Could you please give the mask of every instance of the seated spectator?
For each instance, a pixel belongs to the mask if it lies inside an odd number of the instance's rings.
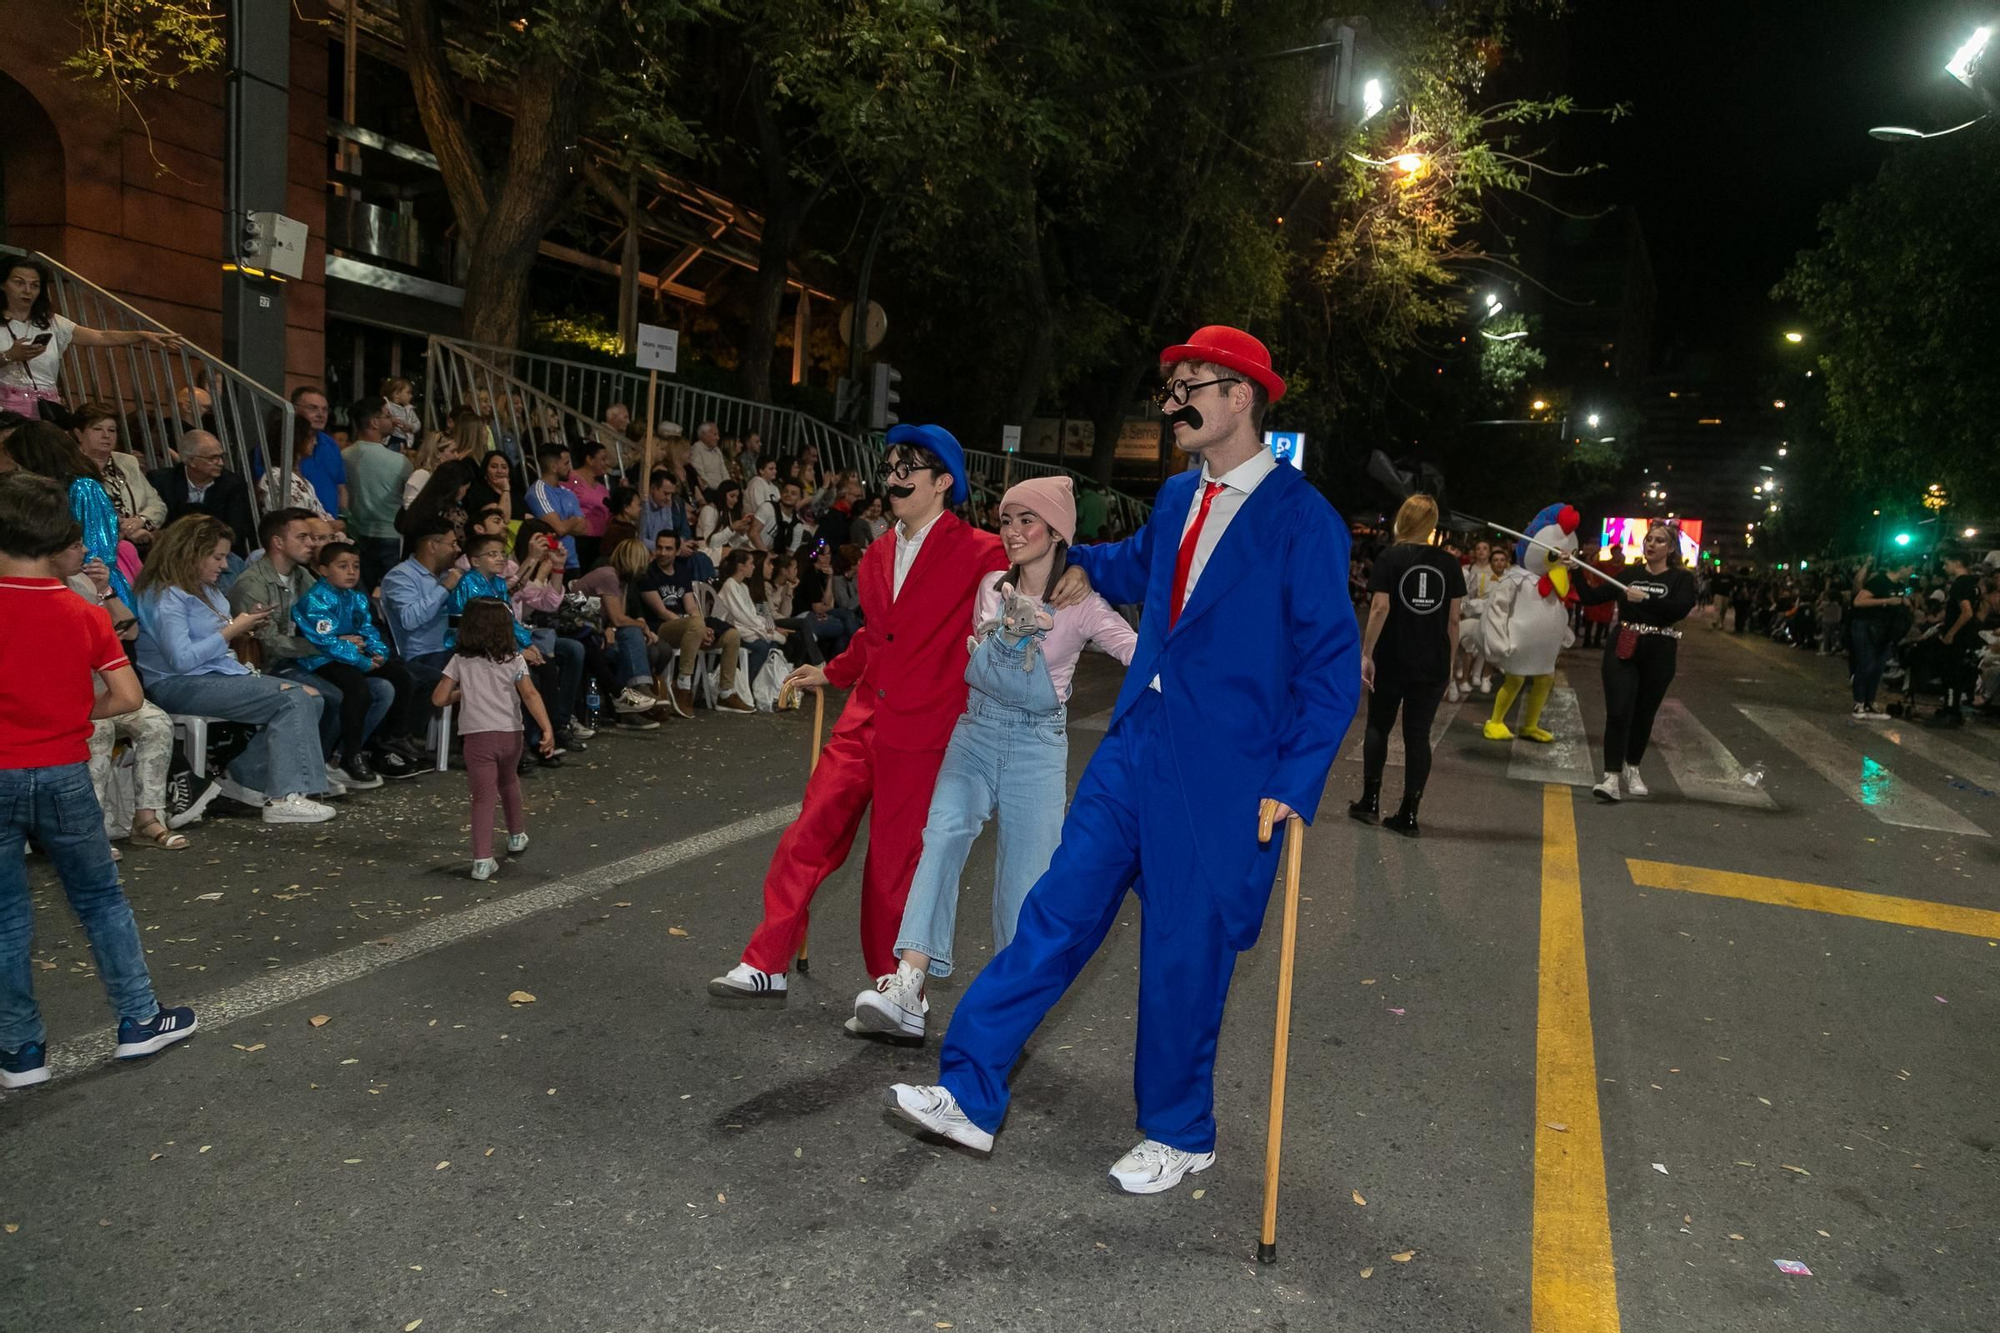
[[[521,508],[512,467],[504,455],[485,453],[474,459],[479,471],[478,476],[462,501],[469,514],[475,515],[489,507],[500,509],[504,524],[512,524],[526,517]]]
[[[613,550],[606,563],[574,580],[571,588],[600,601],[603,644],[613,654],[618,670],[617,683],[621,686],[613,704],[625,726],[630,716],[648,714],[662,705],[652,692],[653,672],[649,650],[658,642],[658,636],[645,621],[630,614],[637,580],[646,572],[649,562],[644,548],[634,539]]]
[[[718,487],[709,489],[709,501],[700,509],[695,528],[695,538],[705,544],[712,558],[719,560],[724,552],[737,549],[754,549],[762,546],[762,526],[745,506],[742,485],[732,480],[726,480]]]
[[[459,552],[457,534],[447,521],[439,517],[407,533],[412,554],[385,574],[380,591],[382,608],[397,655],[404,661],[413,685],[409,700],[410,713],[403,721],[404,732],[420,735],[429,723],[429,696],[450,657],[448,610],[450,594],[463,575],[454,565]]]
[[[654,543],[654,559],[634,583],[639,605],[633,608],[652,624],[658,644],[679,656],[668,704],[683,717],[693,717],[693,672],[700,653],[710,648],[720,648],[719,686],[722,696],[736,695],[737,657],[741,636],[734,628],[717,629],[706,620],[695,592],[697,582],[691,561],[681,558],[681,544],[670,532],[662,532]]]
[[[457,649],[456,621],[464,617],[468,604],[483,597],[505,605],[513,616],[514,632],[518,648],[545,704],[562,697],[560,667],[536,646],[534,635],[514,611],[516,562],[507,556],[505,537],[495,533],[475,533],[467,542],[459,562],[466,571],[450,595],[449,612],[455,625],[449,633],[446,646]],[[556,746],[569,749],[567,715],[557,710],[552,715],[559,719]],[[529,747],[538,749],[539,733],[530,726]],[[582,655],[576,654],[576,669],[580,678]],[[545,762],[552,762],[555,756],[543,756]]]
[[[796,554],[815,537],[815,525],[810,514],[801,508],[802,492],[797,482],[787,481],[778,490],[777,498],[761,507],[757,512],[766,547],[771,551],[786,554]]]
[[[166,519],[166,505],[147,478],[141,460],[120,448],[119,409],[104,403],[84,403],[71,415],[74,435],[83,454],[99,471],[104,487],[119,517],[119,536],[143,554]]]
[[[678,538],[692,537],[692,531],[686,507],[679,498],[679,484],[675,470],[664,466],[654,468],[650,476],[649,492],[643,505],[638,537],[646,546],[651,547],[662,532],[670,533]]]
[[[295,415],[293,419],[293,468],[288,490],[284,495],[280,495],[281,468],[273,467],[266,470],[261,487],[261,496],[265,509],[299,508],[329,520],[337,528],[344,526],[325,509],[307,475],[308,460],[320,447],[321,432],[314,429],[306,418]]]
[[[113,768],[114,746],[123,739],[133,760],[133,814],[128,834],[132,841],[144,840],[165,851],[187,848],[188,838],[174,830],[197,821],[216,790],[212,783],[204,784],[198,807],[169,812],[167,783],[174,738],[172,720],[155,705],[143,700],[136,711],[96,720],[89,742],[89,767],[92,787],[100,807],[105,807]],[[73,546],[54,557],[55,571],[81,599],[109,613],[114,635],[133,624],[132,611],[112,592],[106,567],[96,559],[86,563],[82,547]],[[113,847],[112,860],[122,859],[121,853]]]
[[[200,716],[256,726],[250,745],[228,766],[228,777],[217,780],[224,794],[261,811],[265,823],[318,823],[333,818],[334,810],[309,798],[330,790],[317,735],[322,699],[314,689],[276,677],[254,674],[233,653],[230,643],[254,632],[270,614],[267,610],[232,616],[216,585],[227,565],[235,539],[226,524],[210,515],[192,514],[167,525],[134,585],[133,609],[139,621],[137,660],[149,697],[169,714]]]
[[[576,497],[564,484],[572,473],[569,451],[559,446],[548,446],[537,453],[536,460],[540,470],[539,480],[528,488],[524,506],[526,513],[543,521],[563,541],[566,571],[573,573],[580,569],[577,538],[586,532],[586,524]]]
[[[848,538],[853,544],[864,549],[887,531],[889,524],[884,512],[884,501],[880,495],[869,495],[850,525]]]
[[[748,583],[756,573],[757,553],[749,550],[732,550],[723,557],[720,568],[721,581],[716,600],[716,615],[740,633],[743,646],[750,654],[749,671],[753,683],[767,658],[781,649],[785,635],[756,607]],[[738,694],[721,700],[719,711],[742,713],[756,711],[739,690]]]
[[[603,541],[610,518],[609,489],[605,479],[611,468],[611,453],[602,441],[592,440],[578,446],[572,455],[575,461],[574,467],[561,483],[575,498],[584,525],[576,535],[576,549],[579,562],[586,568],[597,563],[600,551],[610,549]]]
[[[746,506],[750,512],[762,518],[767,509],[775,510],[779,499],[778,461],[775,457],[761,458],[745,458],[744,465],[750,473],[745,489]],[[768,532],[768,520],[765,525]]]
[[[340,757],[346,785],[363,790],[381,786],[384,779],[370,760],[368,747],[384,716],[371,707],[375,681],[387,682],[392,692],[390,715],[407,720],[412,682],[403,664],[394,658],[373,622],[368,596],[360,590],[360,554],[347,543],[328,543],[315,554],[319,580],[291,609],[294,622],[316,651],[298,664],[331,684],[340,696]],[[383,769],[402,777],[415,777],[419,771],[406,760],[392,767],[378,744]]]
[[[469,512],[466,503],[480,479],[480,469],[471,460],[457,459],[441,464],[412,502],[396,517],[395,524],[398,531],[405,534],[440,520],[448,522],[463,541],[466,531]],[[483,508],[494,509],[499,506],[489,504]]]
[[[20,469],[54,480],[65,489],[70,513],[82,525],[85,558],[102,562],[110,572],[111,585],[118,598],[130,604],[130,585],[119,569],[120,521],[96,465],[87,457],[71,434],[46,421],[35,421],[17,430],[9,445]]]
[[[858,597],[858,566],[862,553],[860,548],[848,543],[839,546],[832,562],[835,610],[844,613],[857,629],[866,621]]]
[[[412,471],[405,485],[401,503],[407,508],[412,504],[434,471],[443,464],[466,456],[458,438],[441,430],[424,431],[411,455]]]
[[[830,659],[843,651],[859,627],[851,611],[838,605],[833,551],[825,540],[815,540],[798,572],[798,584],[791,605],[802,631],[817,640],[824,658]]]
[[[383,398],[369,398],[358,401],[350,410],[350,426],[355,439],[341,451],[347,478],[347,505],[343,513],[349,539],[356,547],[361,560],[364,587],[373,592],[388,569],[399,561],[403,543],[396,524],[405,483],[412,470],[410,460],[385,444],[391,420]]]
[[[181,436],[178,447],[181,465],[153,470],[147,475],[166,506],[168,525],[187,515],[203,515],[220,520],[230,531],[234,555],[247,555],[255,541],[255,527],[246,482],[225,468],[225,451],[216,436],[205,431],[190,431]]]
[[[807,628],[802,618],[794,615],[794,598],[800,583],[797,559],[793,556],[772,552],[761,555],[761,577],[750,581],[753,598],[765,617],[785,635],[784,646],[787,658],[795,664],[821,665],[826,661],[816,638]]]
[[[560,675],[559,707],[551,714],[572,739],[586,741],[594,738],[598,716],[586,707],[581,682],[587,677],[598,681],[602,697],[615,699],[620,691],[617,666],[605,650],[597,621],[583,622],[576,616],[576,603],[567,602],[563,549],[558,538],[538,519],[523,521],[515,537],[514,573],[507,576],[514,592],[513,608],[517,619],[529,626],[538,649],[557,664]],[[562,748],[581,749],[572,743]]]
[[[600,550],[608,551],[625,541],[638,539],[638,527],[641,517],[641,498],[635,489],[621,484],[610,489],[606,507],[609,515]]]
[[[301,386],[293,391],[291,399],[297,418],[305,420],[315,434],[316,444],[298,466],[319,499],[319,507],[330,517],[339,519],[347,503],[347,480],[339,440],[327,431],[331,405],[324,392],[316,386]]]

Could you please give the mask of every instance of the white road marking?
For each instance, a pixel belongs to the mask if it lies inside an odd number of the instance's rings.
[[[1989,792],[2000,792],[2000,768],[1976,751],[1924,730],[1919,725],[1905,720],[1882,725],[1866,726],[1869,735],[1878,735],[1943,769],[1954,778],[1962,779]]]
[[[1429,731],[1429,746],[1435,750],[1455,720],[1464,702],[1445,699],[1440,704]],[[1403,742],[1399,715],[1397,724],[1391,732],[1385,766],[1398,767],[1405,765],[1405,748]],[[1363,724],[1344,758],[1353,762],[1362,762],[1365,733],[1366,698],[1365,694],[1356,719]]]
[[[1776,802],[1767,791],[1744,783],[1745,770],[1723,743],[1687,710],[1679,699],[1669,698],[1662,702],[1653,727],[1653,741],[1685,799],[1765,809],[1776,808]]]
[[[1784,708],[1738,704],[1737,709],[1878,820],[1888,824],[1972,836],[1988,836],[1982,829],[1864,754],[1840,742],[1802,714]]]
[[[1563,674],[1558,672],[1539,725],[1554,734],[1555,740],[1542,744],[1517,737],[1512,743],[1507,775],[1510,780],[1540,783],[1557,783],[1588,787],[1599,781],[1576,693],[1567,684]]]
[[[391,966],[656,873],[787,826],[800,814],[801,804],[792,803],[532,889],[470,907],[397,933],[390,945],[363,944],[252,979],[187,1002],[196,1010],[200,1031],[216,1028],[357,980]],[[97,1067],[109,1059],[116,1044],[114,1029],[104,1029],[51,1048],[48,1061],[53,1075],[59,1077]]]

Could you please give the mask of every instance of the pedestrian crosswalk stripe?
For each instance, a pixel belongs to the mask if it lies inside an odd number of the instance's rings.
[[[1945,770],[1954,777],[1963,779],[1989,792],[2000,792],[2000,767],[1972,749],[1921,730],[1914,724],[1904,722],[1884,727],[1877,731],[1870,727],[1870,733],[1899,746]]]
[[[1457,701],[1446,699],[1440,705],[1429,731],[1429,745],[1434,752],[1447,733],[1463,705],[1463,700]],[[1397,725],[1391,731],[1386,761],[1387,766],[1400,767],[1405,765],[1405,753],[1399,716]],[[1362,762],[1365,733],[1365,726],[1356,731],[1355,738],[1345,757],[1348,761]],[[1358,717],[1365,717],[1365,703]]]
[[[1507,775],[1510,780],[1589,787],[1598,782],[1578,698],[1558,672],[1557,683],[1551,691],[1539,724],[1555,736],[1553,741],[1543,745],[1517,737],[1512,746]]]
[[[1987,836],[1983,830],[1876,761],[1835,739],[1801,714],[1785,708],[1738,703],[1738,710],[1851,799],[1856,800],[1874,817],[1886,824],[1973,836]]]
[[[1653,727],[1653,741],[1685,799],[1758,808],[1775,808],[1776,803],[1767,791],[1744,782],[1745,770],[1732,753],[1677,698],[1663,700]]]

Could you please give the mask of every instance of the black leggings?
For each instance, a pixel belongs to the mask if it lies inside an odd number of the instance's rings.
[[[1660,635],[1641,635],[1632,658],[1620,659],[1613,648],[1607,648],[1602,657],[1602,681],[1606,699],[1606,720],[1603,745],[1604,772],[1617,774],[1626,765],[1638,766],[1648,745],[1656,713],[1676,672],[1677,646],[1673,639]]]
[[[411,676],[400,659],[390,657],[370,672],[342,662],[332,661],[315,668],[314,672],[336,687],[341,692],[341,747],[343,758],[350,762],[361,754],[368,739],[364,729],[371,702],[370,677],[389,681],[396,695],[378,733],[395,729],[392,720],[404,718],[412,688]]]
[[[1364,784],[1379,785],[1385,768],[1391,728],[1400,707],[1405,751],[1405,795],[1419,795],[1426,785],[1432,759],[1428,734],[1446,687],[1446,681],[1419,684],[1391,679],[1389,672],[1378,668],[1374,687],[1369,694],[1363,746]]]

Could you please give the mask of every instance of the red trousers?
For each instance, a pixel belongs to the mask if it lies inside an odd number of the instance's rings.
[[[863,960],[871,977],[893,972],[898,964],[894,949],[910,887],[922,852],[922,835],[944,750],[900,751],[878,745],[872,723],[865,714],[849,726],[847,714],[856,712],[851,701],[822,751],[806,788],[800,815],[781,837],[764,881],[764,914],[743,954],[742,961],[765,972],[788,972],[807,930],[809,903],[824,880],[844,863],[866,813],[869,821],[869,843],[863,872],[860,932]]]

